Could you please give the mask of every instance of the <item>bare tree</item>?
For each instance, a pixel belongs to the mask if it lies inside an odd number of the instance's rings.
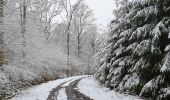
[[[81,41],[82,43],[81,38],[84,33],[87,33],[90,28],[91,27],[92,27],[94,20],[92,10],[89,9],[87,5],[83,4],[81,4],[79,8],[79,9],[76,10],[76,14],[75,12],[74,15],[73,21],[75,33],[77,34],[77,56],[80,57]]]
[[[95,44],[96,38],[96,36],[98,32],[97,31],[97,27],[95,25],[91,27],[89,31],[90,31],[91,35],[90,33],[91,37],[90,38],[90,42],[92,49],[92,51],[93,55],[94,55],[96,47],[96,42]]]
[[[62,12],[63,8],[63,6],[59,0],[49,0],[51,1],[45,0],[39,0],[41,1],[41,5],[38,6],[38,10],[39,10],[41,14],[40,15],[40,21],[42,22],[44,30],[43,28],[43,30],[46,34],[46,38],[48,43],[50,36],[51,38],[52,32],[51,34],[50,30],[52,27],[54,23],[55,25],[54,19]]]
[[[25,60],[25,54],[26,40],[26,22],[27,18],[26,20],[27,14],[27,9],[26,0],[22,0],[20,4],[20,16],[21,20],[20,18],[21,22],[21,27],[22,41],[22,47],[23,51],[22,52],[22,56],[23,60]],[[24,61],[24,62],[25,62],[26,61]]]
[[[4,61],[4,46],[3,48],[4,44],[4,40],[3,38],[4,36],[4,32],[2,28],[3,28],[3,7],[4,3],[3,0],[0,0],[0,65],[2,65]]]
[[[74,4],[71,3],[71,0],[61,0],[61,4],[63,5],[64,10],[66,14],[66,21],[67,27],[65,32],[67,35],[67,65],[68,69],[67,72],[67,76],[69,76],[69,72],[68,74],[69,68],[72,69],[69,67],[70,63],[70,29],[73,17],[73,16],[75,12],[77,8],[78,9],[81,4],[83,1],[84,0],[79,0]]]

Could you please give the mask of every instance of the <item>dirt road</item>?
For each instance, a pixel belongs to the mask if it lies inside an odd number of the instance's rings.
[[[79,92],[76,88],[78,83],[82,78],[81,79],[73,80],[68,81],[61,84],[57,87],[53,89],[48,97],[48,99],[46,100],[60,100],[58,98],[59,92],[63,89],[65,89],[65,92],[67,96],[67,99],[63,99],[66,100],[94,100],[85,95]]]

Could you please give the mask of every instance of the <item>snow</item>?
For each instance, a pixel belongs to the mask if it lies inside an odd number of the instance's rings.
[[[35,86],[21,92],[22,93],[11,99],[12,100],[45,100],[47,99],[50,92],[53,88],[55,88],[61,84],[61,83],[66,82],[62,87],[63,87],[61,90],[60,89],[57,98],[56,96],[57,100],[67,100],[67,96],[65,91],[66,89],[64,87],[67,86],[72,82],[78,79],[83,78],[78,84],[77,89],[79,91],[85,95],[89,96],[91,99],[98,100],[132,100],[143,100],[139,98],[139,97],[127,95],[118,93],[114,91],[112,91],[107,88],[100,86],[96,79],[92,76],[82,75],[84,76],[77,76],[63,79],[59,79],[54,81],[52,81]]]
[[[126,82],[124,86],[126,86],[124,87],[131,89],[129,88],[133,88],[133,86],[138,86],[140,83],[139,79],[140,80],[138,75],[135,73],[126,81]]]
[[[12,100],[45,100],[47,99],[49,94],[50,94],[50,91],[54,88],[55,88],[62,83],[65,82],[77,79],[84,77],[87,77],[85,76],[74,76],[76,77],[72,77],[63,79],[59,79],[54,81],[49,81],[51,82],[44,83],[40,85],[35,86],[21,92],[21,94],[16,96],[17,97],[12,98]],[[61,90],[60,92],[62,92]]]
[[[170,69],[166,66],[166,62],[161,68],[161,72],[165,72]]]
[[[165,56],[163,65],[160,70],[162,71],[160,72],[164,72],[162,73],[170,71],[170,66],[169,68],[170,62],[170,52],[167,52],[169,53]]]
[[[113,66],[117,65],[124,59],[120,58],[116,60],[115,60],[112,65]]]
[[[147,21],[150,16],[153,15],[157,15],[158,14],[158,10],[156,6],[148,6],[150,7],[145,7],[145,8],[137,12],[137,13],[133,18],[133,20],[137,19],[136,20],[141,17],[145,17],[145,21]]]
[[[141,100],[137,97],[123,94],[120,94],[114,91],[111,91],[107,88],[101,87],[98,82],[93,78],[95,77],[88,76],[90,77],[86,78],[83,77],[88,77],[85,75],[83,76],[78,76],[62,79],[57,79],[59,80],[52,81],[38,85],[28,89],[21,92],[22,93],[18,95],[15,97],[11,99],[14,100],[45,100],[47,99],[50,92],[53,88],[55,88],[61,84],[61,83],[66,82],[63,86],[63,87],[67,86],[72,82],[80,78],[83,78],[79,83],[77,89],[82,93],[83,93],[91,98],[95,100],[113,100],[114,97],[114,100]],[[65,88],[62,88],[59,92],[57,99],[60,100],[67,100],[67,94],[66,96]]]
[[[134,50],[134,54],[135,52],[138,56],[142,56],[143,55],[150,50],[151,40],[149,39],[145,40],[144,40],[138,45],[137,45],[136,49]]]
[[[9,81],[5,75],[5,72],[4,74],[1,70],[0,73],[0,84],[4,84],[9,82]]]
[[[166,46],[166,47],[164,51],[167,52],[170,50],[170,45]]]
[[[66,87],[70,85],[70,83],[74,82],[74,81],[78,79],[76,78],[74,79],[73,79],[63,85],[62,86],[62,87]]]
[[[124,53],[125,49],[124,47],[120,47],[114,52],[116,52],[116,56],[119,56]]]
[[[142,94],[152,93],[152,95],[155,95],[158,88],[159,88],[159,84],[163,84],[165,81],[162,75],[159,75],[157,76],[145,84],[141,91],[139,95],[142,96],[144,95]]]
[[[131,46],[130,44],[126,49],[126,51],[130,51],[131,49],[133,52],[138,44],[136,41],[135,44],[134,42]]]
[[[120,33],[120,37],[129,37],[133,31],[133,29],[128,29]]]
[[[57,99],[58,100],[67,100],[67,96],[65,90],[67,89],[63,88],[59,91],[59,93]]]
[[[122,69],[121,65],[120,67],[114,69],[113,73],[115,74],[113,75],[117,75],[121,73]]]
[[[80,92],[86,95],[95,100],[143,100],[139,98],[139,97],[127,95],[118,93],[114,91],[112,91],[107,88],[100,86],[98,82],[93,78],[95,77],[91,77],[89,78],[85,78],[80,81],[77,88]]]

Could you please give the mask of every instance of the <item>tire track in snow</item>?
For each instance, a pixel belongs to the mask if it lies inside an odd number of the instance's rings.
[[[84,79],[82,78],[80,79],[78,79],[72,82],[71,82],[69,86],[66,86],[66,88],[67,100],[94,100],[89,97],[83,94],[77,90],[75,89],[78,83],[81,79]]]
[[[49,95],[47,100],[57,100],[62,97],[60,95],[61,90],[65,90],[67,97],[67,100],[94,100],[89,98],[91,97],[89,97],[81,93],[77,90],[75,89],[78,83],[81,79],[82,79],[84,78],[80,78],[78,79],[73,79],[69,81],[64,82],[62,83],[51,91],[50,95]],[[66,100],[66,98],[64,99],[65,100]]]
[[[53,89],[50,93],[48,97],[47,100],[57,100],[57,96],[58,96],[59,92],[60,89],[64,88],[61,86],[70,81],[69,81],[64,82],[59,85],[60,85]],[[70,80],[71,81],[71,80]]]

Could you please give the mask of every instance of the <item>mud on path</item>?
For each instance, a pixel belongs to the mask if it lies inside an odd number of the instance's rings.
[[[63,85],[68,82],[64,82],[62,83],[57,87],[52,90],[49,95],[47,99],[48,100],[57,100],[57,97],[59,93],[59,90],[63,88],[62,85]]]
[[[58,100],[57,97],[59,93],[59,91],[63,88],[65,88],[65,91],[67,96],[67,100],[94,100],[89,97],[83,94],[77,90],[76,89],[78,82],[83,78],[79,79],[78,79],[72,82],[67,86],[64,87],[63,85],[69,82],[71,81],[68,81],[61,84],[57,87],[53,89],[48,97],[48,99],[46,100]]]

